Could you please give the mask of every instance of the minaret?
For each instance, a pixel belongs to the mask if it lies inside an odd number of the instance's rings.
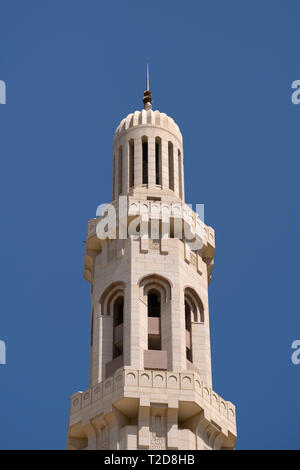
[[[215,241],[214,230],[203,223],[198,214],[185,204],[182,134],[174,120],[158,110],[153,112],[147,65],[147,84],[143,99],[144,109],[128,115],[116,129],[113,146],[113,201],[98,217],[88,221],[84,263],[84,277],[91,285],[90,385],[88,390],[75,393],[71,398],[67,444],[67,449],[180,449],[233,449],[236,441],[236,423],[235,406],[218,395],[212,388],[208,293],[214,257]],[[112,230],[106,231],[111,223]]]

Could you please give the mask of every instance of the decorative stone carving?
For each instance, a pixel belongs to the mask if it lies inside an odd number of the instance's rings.
[[[165,450],[166,448],[166,439],[167,435],[166,430],[166,425],[164,417],[158,416],[152,416],[150,431],[150,449],[159,450]]]

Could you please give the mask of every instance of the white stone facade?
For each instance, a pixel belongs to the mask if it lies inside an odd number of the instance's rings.
[[[215,246],[213,229],[201,223],[198,216],[184,202],[184,181],[182,137],[179,128],[172,119],[158,111],[153,111],[147,102],[146,109],[128,115],[118,127],[115,134],[113,152],[113,205],[118,216],[120,209],[119,196],[125,196],[128,207],[126,226],[137,219],[136,208],[142,208],[147,215],[138,219],[139,226],[150,220],[157,226],[157,237],[146,236],[136,239],[119,239],[120,227],[117,218],[117,238],[112,240],[100,240],[97,235],[97,225],[101,217],[89,221],[88,226],[83,276],[91,283],[92,314],[91,321],[90,385],[88,391],[75,393],[71,398],[67,445],[69,449],[233,449],[236,441],[236,418],[234,405],[224,400],[212,390],[208,294],[208,286],[211,276]],[[202,249],[192,250],[185,236],[176,239],[174,225],[179,221],[197,231],[198,225],[202,227],[203,241]],[[171,214],[170,237],[163,236],[164,210],[171,203],[179,213],[179,219]]]

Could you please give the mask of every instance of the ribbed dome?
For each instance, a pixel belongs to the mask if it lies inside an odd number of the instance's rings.
[[[145,110],[144,108],[143,110],[128,114],[128,116],[121,121],[115,132],[115,137],[119,135],[130,128],[138,126],[146,125],[163,128],[163,129],[168,130],[172,133],[175,134],[182,144],[182,136],[180,130],[178,126],[172,118],[163,113],[157,110],[155,112],[151,109]]]

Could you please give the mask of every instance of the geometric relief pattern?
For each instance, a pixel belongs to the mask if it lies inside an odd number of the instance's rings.
[[[167,432],[166,422],[166,418],[161,416],[151,416],[150,433],[150,449],[159,450],[165,450],[166,448]]]

